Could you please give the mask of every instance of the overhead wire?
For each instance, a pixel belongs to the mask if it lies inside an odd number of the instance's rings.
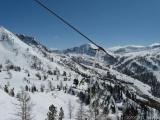
[[[112,57],[110,54],[108,54],[106,50],[102,47],[97,44],[83,33],[78,29],[71,24],[62,17],[58,15],[55,11],[52,10],[39,0],[33,0],[46,10],[50,13],[52,13],[50,14],[56,17],[65,24],[71,28],[76,32],[82,36],[97,47],[99,49],[96,49],[96,55],[97,53],[97,52],[101,51],[100,50]],[[91,93],[90,94],[90,99],[91,97]],[[95,67],[94,65],[93,67]],[[90,90],[91,91],[91,87]],[[90,84],[91,86],[91,83]]]
[[[56,17],[65,24],[71,28],[76,32],[82,36],[97,47],[98,49],[108,54],[105,49],[97,44],[83,33],[71,24],[62,17],[56,13],[56,12],[52,10],[39,0],[34,0],[34,1],[46,10],[50,13],[52,14],[50,15],[54,15]]]

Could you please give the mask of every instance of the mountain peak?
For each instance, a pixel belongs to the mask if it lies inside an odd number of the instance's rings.
[[[94,49],[98,49],[98,47],[91,43],[87,43],[86,46],[87,44],[90,48]]]
[[[1,26],[0,29],[0,41],[7,41],[5,40],[9,41],[11,36],[15,36],[5,28]]]
[[[86,43],[88,44],[84,44],[76,47],[69,48],[61,51],[63,52],[61,53],[66,53],[64,54],[69,53],[82,54],[90,55],[91,56],[95,56],[96,51],[95,50],[97,47],[94,45],[90,43]]]
[[[0,29],[0,44],[1,48],[12,51],[14,49],[21,50],[19,49],[23,50],[21,49],[27,49],[28,47],[25,43],[20,40],[16,35],[5,28],[1,26]]]
[[[6,29],[2,26],[0,26],[0,30],[2,29]]]
[[[2,26],[0,26],[0,33],[3,33],[1,32],[6,33],[12,33],[4,27]]]
[[[0,34],[8,32],[8,30],[2,26],[0,26]]]

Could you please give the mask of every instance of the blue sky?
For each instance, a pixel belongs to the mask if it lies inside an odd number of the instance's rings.
[[[79,29],[89,37],[104,47],[109,47],[123,45],[148,45],[160,41],[160,0],[42,0],[52,9],[54,10]],[[49,14],[39,6],[32,0],[0,0],[0,25],[5,27],[11,31],[15,33],[20,33],[33,36],[37,38],[40,42],[51,48],[55,48],[62,49],[80,45],[83,44],[88,43],[85,39],[66,26],[54,17],[49,16]]]

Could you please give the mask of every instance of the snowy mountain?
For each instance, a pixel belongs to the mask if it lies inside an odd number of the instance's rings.
[[[87,55],[93,57],[96,55],[96,51],[97,47],[94,45],[90,43],[89,44],[85,44],[78,47],[75,47],[64,50],[59,51],[59,53],[70,54],[82,54]],[[112,52],[107,51],[107,55],[106,53],[104,54],[103,52],[99,53],[101,57],[104,61],[106,64],[112,64],[116,62],[117,61],[114,55],[115,54],[110,53]]]
[[[155,96],[160,97],[160,88],[159,90],[160,82],[160,75],[159,77],[160,71],[160,44],[157,43],[146,47],[136,47],[135,45],[134,49],[128,49],[131,47],[121,48],[113,51],[116,53],[118,57],[118,61],[114,66],[114,68],[120,72],[121,72],[133,77],[134,78],[138,79],[143,82],[151,86],[152,88],[152,92]],[[116,51],[119,51],[124,48],[125,52],[121,53]]]
[[[95,47],[92,47],[92,44],[85,44],[78,47],[75,47],[61,51],[65,54],[69,53],[82,54],[87,54],[85,55],[95,56],[96,53],[94,49],[93,48]]]
[[[61,81],[66,78],[63,76],[59,77],[61,78],[57,78],[57,74],[53,76],[53,72],[60,74],[63,74],[63,71],[68,71],[67,74],[72,74],[71,78],[69,79],[73,79],[76,74],[70,70],[67,70],[67,68],[63,66],[58,64],[57,61],[59,61],[60,57],[54,54],[52,54],[48,55],[48,51],[44,52],[45,50],[40,47],[35,47],[33,43],[32,45],[34,46],[29,46],[30,40],[27,45],[26,43],[25,43],[15,35],[4,28],[0,28],[0,52],[1,56],[0,61],[1,66],[0,69],[0,83],[1,89],[5,88],[7,85],[8,91],[12,90],[13,87],[14,89],[15,94],[19,93],[22,87],[24,88],[27,86],[29,90],[33,92],[33,88],[37,87],[35,91],[39,91],[43,89],[44,92],[38,92],[33,94],[29,93],[31,97],[33,104],[35,105],[33,109],[34,119],[39,120],[44,120],[47,116],[48,108],[50,104],[56,102],[56,107],[59,108],[63,105],[63,109],[64,109],[66,113],[66,118],[67,116],[67,101],[71,100],[76,110],[76,106],[78,106],[77,97],[72,96],[68,94],[64,94],[64,92],[60,91],[54,91],[50,92],[52,88],[53,89],[62,83]],[[4,100],[7,95],[7,94],[0,91],[0,92],[2,98],[4,94],[4,98],[0,101],[1,107],[3,103],[4,104],[8,105],[8,110],[4,111],[3,109],[0,110],[1,118],[3,120],[14,118],[14,117],[16,106],[14,107],[9,108],[10,104],[15,104],[11,101],[13,101],[17,102],[16,98],[9,98],[9,96],[8,95],[8,99]],[[71,86],[72,81],[67,81],[69,82],[63,82],[64,86],[67,86],[65,85]],[[61,99],[65,96],[65,100]],[[54,57],[55,59],[52,58]],[[3,115],[6,114],[5,116]]]
[[[160,47],[160,43],[154,43],[154,44],[147,46],[140,46],[136,45],[122,46],[115,47],[109,48],[110,51],[116,54],[122,54],[134,52],[138,52],[152,50],[156,48],[159,48]]]
[[[160,43],[156,43],[148,46],[138,46],[132,45],[128,46],[116,47],[110,48],[109,50],[115,61],[110,64],[109,64],[113,69],[118,71],[131,77],[139,80],[146,84],[150,85],[152,89],[151,90],[152,94],[158,97],[160,97],[160,88],[159,90],[160,84]],[[85,62],[90,59],[89,58],[94,56],[87,53],[91,50],[87,49],[86,48],[83,54],[79,53],[80,55],[75,54],[77,50],[73,49],[67,49],[67,52],[63,52],[74,56],[74,59],[78,59],[78,61],[84,64],[88,63],[88,65],[93,65],[88,61],[89,62]],[[102,55],[98,56],[105,61],[102,62],[111,63],[109,62],[105,62],[108,61],[112,61],[114,60],[110,57],[109,57],[106,59],[104,59]],[[81,47],[76,47],[76,49],[81,50],[82,47],[80,46]],[[86,61],[84,60],[87,59]]]
[[[131,52],[135,52],[145,50],[149,48],[142,46],[129,45],[131,46],[119,46],[110,48],[108,49],[116,54],[122,54]]]
[[[133,115],[138,119],[148,117],[158,117],[160,108],[159,96],[154,94],[153,89],[153,85],[157,87],[157,81],[151,81],[152,85],[140,79],[123,71],[128,64],[124,67],[120,66],[129,59],[131,61],[138,60],[136,56],[148,56],[144,50],[144,54],[136,52],[133,55],[132,52],[123,54],[116,54],[108,51],[108,54],[100,53],[99,59],[94,59],[95,50],[91,49],[95,46],[89,44],[61,51],[52,51],[40,43],[32,37],[16,34],[16,35],[2,27],[0,29],[0,96],[0,107],[0,115],[2,120],[7,120],[13,118],[18,119],[17,113],[21,113],[19,116],[23,115],[16,106],[21,100],[22,96],[21,91],[25,90],[25,94],[28,94],[32,103],[32,112],[28,111],[27,115],[32,114],[35,120],[44,120],[48,118],[50,113],[57,111],[57,117],[60,117],[59,113],[64,111],[64,120],[74,120],[78,119],[83,120],[86,118],[92,120],[92,119],[105,120],[109,119],[113,120],[117,120],[123,117],[124,120],[129,115]],[[154,55],[154,59],[158,60],[158,49],[160,48],[154,46],[152,53],[150,51],[150,60]],[[151,66],[146,66],[147,70],[153,70]],[[138,72],[134,71],[134,75]],[[51,105],[53,104],[56,109]]]

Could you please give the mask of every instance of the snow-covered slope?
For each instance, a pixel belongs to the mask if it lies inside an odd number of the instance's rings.
[[[17,100],[16,102],[16,98],[15,100],[14,98],[10,96],[6,93],[4,91],[0,90],[0,97],[1,95],[0,99],[0,103],[1,109],[0,110],[1,120],[8,120],[12,118],[14,117],[12,116],[16,113],[14,113],[15,109],[13,108],[15,108],[14,103],[16,104]]]
[[[146,47],[136,47],[135,45],[134,49],[128,49],[128,47],[121,48],[114,51],[117,55],[118,57],[118,61],[113,67],[118,70],[118,71],[133,77],[134,78],[138,79],[143,82],[151,86],[152,88],[152,93],[156,96],[160,96],[160,88],[159,90],[160,82],[160,45],[158,44],[154,44]],[[122,49],[126,50],[125,51],[117,52],[120,51]]]
[[[34,86],[36,86],[37,91],[40,91],[41,86],[44,86],[46,93],[40,93],[39,92],[32,94],[31,92],[30,94],[32,101],[34,104],[33,110],[34,118],[37,120],[44,120],[47,116],[49,105],[54,104],[58,108],[63,107],[65,113],[65,119],[67,120],[68,119],[67,112],[67,104],[70,99],[75,107],[75,112],[72,114],[75,114],[78,105],[78,97],[72,96],[63,92],[59,91],[49,92],[50,90],[48,86],[52,85],[54,89],[58,86],[57,85],[63,84],[65,86],[71,86],[73,82],[71,81],[61,82],[66,78],[65,76],[61,76],[57,79],[57,75],[53,75],[54,70],[58,70],[59,74],[63,74],[64,71],[67,71],[67,74],[71,73],[69,74],[73,75],[67,78],[73,79],[76,75],[76,73],[65,67],[57,63],[60,59],[62,57],[55,54],[49,54],[48,50],[44,49],[41,48],[43,47],[34,47],[38,44],[33,44],[29,42],[27,44],[20,39],[15,35],[4,28],[2,26],[0,29],[0,66],[1,64],[0,71],[0,85],[2,90],[7,84],[9,90],[13,88],[14,88],[15,94],[16,94],[20,91],[22,87],[25,88],[26,84],[30,89]],[[12,98],[7,94],[3,92],[0,92],[1,97],[0,102],[0,103],[4,105],[0,108],[0,115],[5,117],[1,118],[3,120],[7,120],[15,117],[14,112],[16,108],[12,102],[16,101],[16,98]],[[6,111],[3,112],[3,108],[6,108]],[[2,107],[5,106],[6,104],[6,107]]]
[[[95,56],[95,52],[92,45],[84,45],[78,48],[69,49],[60,53],[51,51],[31,37],[23,35],[16,35],[1,27],[0,30],[0,87],[0,94],[2,97],[0,100],[0,104],[6,105],[7,110],[3,112],[3,108],[0,106],[0,116],[6,115],[7,116],[1,119],[5,120],[10,119],[10,117],[14,118],[14,116],[9,115],[15,108],[11,101],[17,102],[16,96],[12,97],[2,91],[7,86],[10,92],[14,87],[15,96],[22,88],[26,89],[26,85],[28,87],[27,91],[29,94],[34,105],[33,108],[33,113],[35,120],[44,120],[47,116],[48,109],[51,104],[54,104],[57,108],[59,113],[59,108],[62,107],[65,113],[64,120],[69,120],[68,109],[68,104],[70,100],[74,107],[73,118],[71,119],[75,120],[77,116],[77,111],[79,108],[80,101],[84,102],[86,111],[88,112],[90,100],[92,105],[95,110],[95,102],[99,104],[98,109],[99,113],[97,116],[99,120],[106,118],[108,116],[114,120],[117,120],[120,115],[122,115],[122,108],[124,108],[123,104],[129,104],[134,103],[137,108],[141,109],[140,104],[144,104],[148,106],[150,110],[160,109],[159,98],[154,97],[151,92],[151,86],[147,85],[131,76],[126,75],[114,69],[112,65],[118,63],[116,60],[121,59],[112,53],[108,56],[103,54],[100,58],[107,58],[103,61],[99,60],[95,61],[94,54]],[[107,108],[107,113],[102,115],[103,111]],[[129,95],[137,96],[137,99],[133,98]],[[92,93],[88,90],[92,87]],[[89,96],[89,92],[92,96],[91,100]],[[152,100],[155,104],[150,104]],[[95,66],[93,68],[94,62],[95,62]],[[11,108],[7,107],[11,105]],[[89,115],[85,115],[86,118]],[[126,100],[127,96],[129,98]]]

